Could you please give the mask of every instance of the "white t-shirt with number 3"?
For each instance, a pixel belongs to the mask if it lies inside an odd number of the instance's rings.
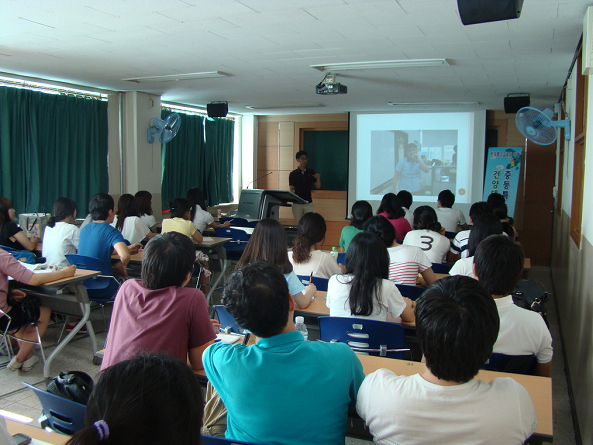
[[[450,242],[448,238],[436,232],[424,229],[419,229],[407,233],[402,244],[419,247],[427,256],[432,263],[442,263],[446,262],[446,255],[450,247]]]

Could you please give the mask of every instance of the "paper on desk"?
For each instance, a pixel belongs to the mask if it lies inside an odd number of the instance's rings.
[[[203,241],[213,241],[212,237],[203,237]]]
[[[48,272],[52,272],[53,270],[44,263],[42,264],[30,264],[22,262],[21,263],[22,265],[28,269],[32,271],[44,273]]]
[[[240,340],[241,340],[245,337],[238,335],[227,334],[221,333],[217,333],[217,338],[221,341],[229,344],[233,344]]]
[[[36,439],[32,438],[30,445],[51,445],[50,443]]]

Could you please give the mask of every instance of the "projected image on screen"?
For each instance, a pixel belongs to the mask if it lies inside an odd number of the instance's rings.
[[[401,190],[406,190],[417,196],[429,196],[436,195],[442,190],[447,189],[456,190],[458,130],[444,129],[418,130],[404,129],[392,130],[370,130],[370,169],[373,174],[369,176],[370,182],[369,186],[371,195],[381,196],[389,192],[397,193]]]

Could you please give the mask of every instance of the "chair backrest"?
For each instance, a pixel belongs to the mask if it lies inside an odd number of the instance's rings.
[[[451,264],[437,263],[432,263],[432,268],[434,273],[444,274],[448,274],[453,266]]]
[[[41,402],[43,413],[47,418],[50,428],[55,431],[64,434],[71,435],[81,429],[85,426],[84,418],[86,406],[50,393],[23,382],[23,385],[33,390]]]
[[[426,288],[418,286],[407,285],[403,284],[396,284],[396,286],[402,295],[403,296],[409,298],[414,301],[419,298],[422,293],[426,290]]]
[[[221,325],[221,329],[228,333],[228,331],[239,334],[243,334],[243,331],[236,322],[231,314],[227,311],[223,305],[214,305],[214,309],[217,317]]]
[[[225,244],[224,247],[227,251],[243,251],[246,245],[249,240],[249,235],[243,230],[224,227],[219,227],[215,228],[216,237],[221,237],[232,238],[232,241]]]
[[[71,265],[76,265],[78,268],[86,270],[96,270],[101,272],[101,276],[85,280],[83,284],[88,290],[89,299],[96,301],[105,301],[113,299],[119,288],[119,284],[112,275],[111,265],[97,258],[74,254],[66,254],[65,256]]]
[[[329,279],[325,278],[316,277],[312,277],[312,278],[311,282],[316,286],[317,290],[322,291],[327,291]],[[309,284],[309,280],[310,276],[298,275],[297,275],[302,284],[306,286],[307,285]]]
[[[346,253],[338,253],[337,259],[337,263],[340,264],[344,264],[345,266],[346,257]]]
[[[456,234],[456,232],[445,231],[445,237],[451,240],[453,240],[455,238]]]
[[[399,324],[362,318],[321,316],[318,320],[320,335],[320,340],[328,342],[342,342],[348,344],[356,353],[400,359],[406,359],[405,352],[410,350],[406,347],[405,331],[403,327]]]
[[[536,364],[536,356],[532,354],[530,355],[509,355],[497,353],[492,353],[489,359],[482,368],[485,370],[521,374],[532,375]]]
[[[253,443],[240,441],[218,437],[202,435],[202,445],[230,445],[234,444],[241,445],[256,445]]]

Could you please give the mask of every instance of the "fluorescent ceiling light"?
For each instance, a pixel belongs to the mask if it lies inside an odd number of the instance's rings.
[[[443,66],[449,66],[447,59],[403,59],[401,60],[369,61],[363,62],[340,63],[317,65],[310,65],[310,67],[321,71],[332,71],[357,70],[393,68],[418,67]]]
[[[250,105],[246,105],[246,108],[254,110],[259,110],[282,109],[306,108],[313,108],[324,107],[325,105],[318,103],[303,103],[305,104],[300,104],[268,106]]]
[[[212,72],[200,72],[196,73],[176,74],[158,76],[154,76],[131,78],[121,79],[124,81],[128,81],[137,83],[146,82],[165,82],[185,80],[190,80],[208,78],[230,77],[230,74],[218,71],[214,71]]]
[[[478,102],[445,102],[423,103],[404,103],[388,102],[388,105],[399,107],[436,107],[451,106],[466,107],[477,106],[481,104]]]

